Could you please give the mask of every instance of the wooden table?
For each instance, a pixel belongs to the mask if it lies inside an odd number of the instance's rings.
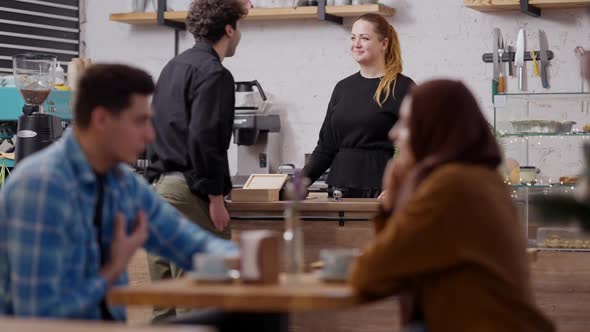
[[[265,285],[245,284],[238,281],[227,283],[210,283],[198,282],[188,277],[179,279],[160,281],[147,285],[137,286],[117,287],[109,292],[107,299],[109,303],[117,305],[144,305],[166,307],[215,308],[227,311],[260,312],[287,312],[329,310],[347,308],[367,302],[356,295],[350,286],[345,283],[325,283],[316,279],[313,275],[307,274],[299,281],[289,282],[281,275],[281,283],[274,285]]]
[[[0,318],[0,331],[5,332],[89,332],[215,332],[216,330],[208,327],[194,326],[184,326],[154,327],[148,326],[144,327],[138,326],[132,327],[122,323],[111,323],[91,321],[48,320],[43,320],[37,319],[33,320],[25,319]]]
[[[166,307],[201,308],[212,308],[230,312],[265,313],[275,325],[272,331],[285,332],[289,329],[290,314],[306,312],[317,314],[329,310],[346,310],[367,302],[356,295],[350,286],[344,283],[325,283],[308,274],[298,282],[287,282],[283,275],[279,285],[262,285],[244,284],[237,281],[226,284],[202,283],[192,280],[188,277],[181,279],[160,281],[147,285],[115,288],[109,292],[107,299],[109,303],[119,305],[136,305]],[[305,319],[295,319],[295,327],[304,322],[303,326],[309,326]],[[330,326],[338,323],[334,321],[320,324]]]

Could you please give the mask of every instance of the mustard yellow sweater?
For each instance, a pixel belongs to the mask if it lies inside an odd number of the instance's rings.
[[[465,331],[490,332],[536,332],[555,331],[554,326],[535,306],[532,293],[528,265],[524,227],[518,220],[506,187],[498,173],[483,167],[458,164],[449,164],[434,171],[420,184],[406,207],[392,217],[378,217],[375,221],[377,236],[355,263],[350,278],[352,285],[363,295],[369,297],[380,297],[397,294],[406,290],[416,290],[429,332],[461,332]]]

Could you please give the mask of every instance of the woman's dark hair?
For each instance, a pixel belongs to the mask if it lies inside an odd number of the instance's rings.
[[[153,79],[148,73],[140,69],[125,65],[119,64],[96,64],[91,66],[85,71],[77,85],[73,107],[74,119],[74,123],[78,128],[85,129],[89,127],[92,112],[95,108],[101,106],[105,108],[110,112],[114,114],[118,114],[131,105],[131,99],[133,94],[148,95],[154,93],[155,85]]]
[[[501,162],[501,153],[493,134],[473,95],[462,82],[447,80],[433,80],[412,88],[409,94],[411,98],[411,109],[409,118],[410,146],[416,161],[416,168],[412,176],[411,187],[415,188],[436,168],[448,163],[460,163],[484,166],[494,170]]]
[[[191,4],[186,21],[187,29],[194,37],[196,41],[207,41],[210,43],[215,43],[221,39],[225,33],[225,28],[228,24],[235,29],[238,20],[247,14],[248,10],[243,0],[194,0]]]

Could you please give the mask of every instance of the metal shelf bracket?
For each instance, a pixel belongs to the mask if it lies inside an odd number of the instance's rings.
[[[333,15],[326,12],[326,4],[327,0],[318,0],[318,16],[319,20],[332,22],[341,25],[343,24],[343,18],[338,16]]]
[[[179,50],[180,36],[179,38],[180,31],[186,30],[186,24],[181,22],[174,21],[166,19],[164,15],[166,11],[167,7],[167,0],[157,0],[157,24],[160,26],[164,26],[169,27],[174,29],[175,39],[174,50],[174,54],[177,55],[179,54]]]
[[[344,211],[339,211],[338,213],[339,223],[338,223],[340,227],[344,226]]]
[[[540,17],[541,15],[541,10],[540,8],[530,4],[528,0],[520,0],[520,11],[523,13],[533,17]]]
[[[174,21],[169,20],[164,17],[164,13],[166,12],[167,6],[167,0],[158,0],[157,13],[157,21],[158,25],[170,27],[176,30],[186,30],[186,26],[185,23]]]

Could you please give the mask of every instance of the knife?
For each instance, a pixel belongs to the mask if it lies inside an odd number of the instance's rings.
[[[524,92],[523,81],[523,72],[524,62],[525,40],[525,34],[524,29],[521,28],[518,34],[516,46],[515,63],[517,70],[518,82],[519,90]]]
[[[511,45],[507,46],[506,54],[508,55],[508,70],[509,76],[514,76],[513,69],[513,64],[512,66],[513,59],[512,61],[513,57],[512,55],[513,49]]]
[[[498,92],[501,93],[505,93],[505,81],[504,72],[503,55],[505,51],[505,47],[504,42],[502,37],[500,35],[500,47],[498,50],[499,60],[499,64],[500,68],[498,82]]]
[[[547,73],[547,67],[549,63],[547,52],[548,48],[548,44],[546,35],[544,31],[539,29],[540,56],[540,67],[542,84],[543,88],[548,89],[549,85]]]
[[[493,58],[493,69],[492,92],[492,96],[496,95],[498,91],[498,82],[500,71],[500,65],[498,61],[498,50],[500,46],[500,28],[494,28],[493,31],[492,52]]]

